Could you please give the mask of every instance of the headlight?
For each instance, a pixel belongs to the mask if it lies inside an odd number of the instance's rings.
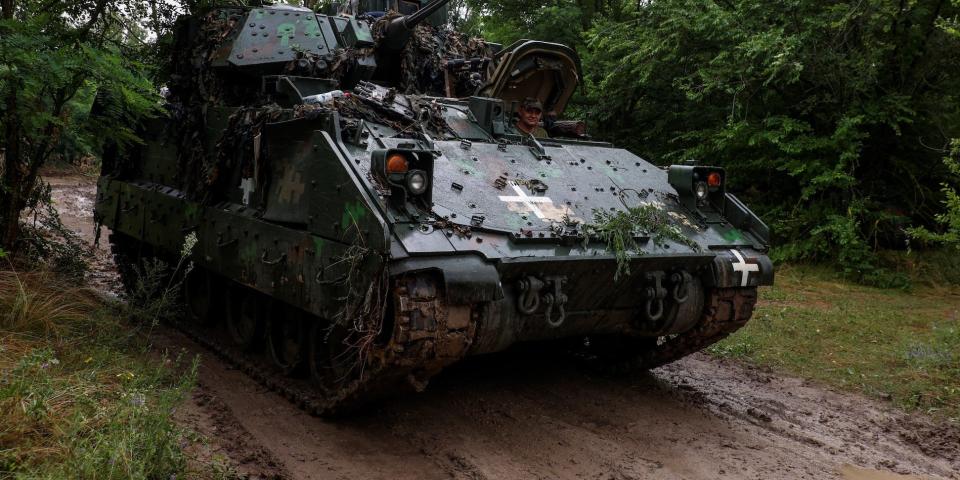
[[[415,170],[408,173],[406,177],[406,185],[409,192],[414,195],[420,195],[426,192],[428,185],[427,174],[423,171],[419,170]]]
[[[695,192],[697,199],[701,201],[705,200],[709,192],[708,185],[704,182],[697,182],[695,185]]]

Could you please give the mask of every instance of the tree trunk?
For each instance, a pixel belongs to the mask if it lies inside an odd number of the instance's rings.
[[[18,113],[19,100],[18,93],[22,87],[22,82],[18,79],[13,79],[8,86],[9,90],[6,94],[6,115],[3,136],[4,149],[2,179],[0,177],[0,246],[8,251],[13,251],[20,234],[20,214],[27,201],[22,195],[23,170],[22,165],[22,136],[20,119]],[[0,16],[4,19],[14,19],[15,0],[0,0]]]
[[[15,244],[20,232],[19,217],[22,203],[26,203],[21,199],[23,171],[21,161],[21,127],[18,116],[18,102],[17,93],[20,87],[19,82],[14,81],[11,85],[6,97],[6,113],[4,137],[5,151],[0,194],[0,232],[0,246],[9,251],[13,251]]]
[[[0,16],[4,19],[12,19],[14,16],[14,0],[0,0]]]
[[[5,196],[4,200],[7,205],[7,213],[3,219],[3,226],[2,247],[9,252],[15,251],[16,247],[16,243],[19,238],[21,232],[20,217],[21,212],[26,205],[26,200],[23,196],[21,190],[17,188],[14,188]]]

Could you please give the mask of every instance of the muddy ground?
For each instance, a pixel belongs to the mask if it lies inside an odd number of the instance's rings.
[[[179,414],[181,422],[205,436],[208,443],[196,451],[203,461],[224,457],[229,466],[248,478],[325,479],[592,479],[839,478],[852,479],[923,478],[960,479],[960,429],[922,416],[904,414],[885,404],[752,367],[699,354],[654,371],[621,378],[595,376],[571,358],[544,355],[530,349],[468,360],[439,376],[425,393],[397,398],[356,417],[335,421],[312,417],[204,351],[201,347],[175,331],[163,331],[155,341],[160,348],[202,356],[198,388]],[[75,175],[50,178],[64,223],[91,241],[94,179]],[[89,281],[99,288],[116,288],[105,244],[100,246]]]

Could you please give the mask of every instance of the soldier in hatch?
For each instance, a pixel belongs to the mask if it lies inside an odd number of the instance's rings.
[[[534,98],[526,98],[520,105],[517,114],[517,121],[515,127],[519,132],[539,138],[548,138],[549,136],[545,129],[540,124],[543,114],[543,107],[540,101]]]

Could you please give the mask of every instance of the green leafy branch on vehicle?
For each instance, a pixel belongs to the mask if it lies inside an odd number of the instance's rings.
[[[615,255],[617,263],[617,269],[614,277],[617,281],[622,274],[630,275],[629,262],[632,254],[644,255],[637,241],[638,237],[650,237],[657,246],[670,241],[684,245],[696,251],[700,250],[699,245],[683,234],[680,228],[664,209],[652,204],[645,204],[640,206],[610,212],[597,209],[593,210],[593,222],[582,225],[585,246],[592,239],[598,239],[606,243],[607,249]]]

